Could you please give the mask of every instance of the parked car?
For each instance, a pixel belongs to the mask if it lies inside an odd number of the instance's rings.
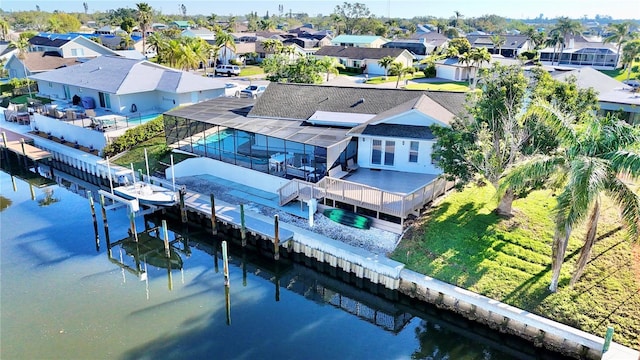
[[[237,76],[239,75],[241,70],[239,66],[235,65],[217,65],[215,69],[215,75],[225,74],[228,76],[234,75]]]
[[[251,85],[246,88],[240,91],[240,97],[247,97],[256,98],[261,95],[266,89],[266,85]]]
[[[627,85],[632,87],[633,89],[637,91],[639,88],[640,90],[640,80],[626,80],[622,82]]]

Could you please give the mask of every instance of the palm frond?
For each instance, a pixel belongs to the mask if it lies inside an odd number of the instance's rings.
[[[629,236],[636,242],[640,236],[640,196],[635,193],[631,188],[620,179],[613,177],[608,184],[606,194],[615,201],[621,210],[622,220],[626,225]]]
[[[526,187],[531,181],[543,179],[545,181],[550,178],[559,168],[563,167],[566,162],[566,158],[559,156],[537,155],[521,161],[514,166],[507,170],[507,174],[501,179],[500,186],[498,190],[498,194],[503,194],[508,188],[518,191]]]
[[[535,102],[530,105],[527,111],[527,116],[537,116],[542,120],[559,139],[561,143],[574,143],[577,136],[573,126],[575,122],[575,117],[562,111],[558,107],[538,98]]]
[[[628,174],[634,177],[640,177],[640,152],[635,150],[618,150],[620,151],[611,152],[604,155],[604,157],[610,161],[610,165],[613,170],[618,174]]]

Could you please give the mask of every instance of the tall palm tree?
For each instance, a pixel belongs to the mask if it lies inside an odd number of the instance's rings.
[[[460,21],[464,16],[461,12],[456,10],[455,12],[454,10],[455,18],[455,26],[458,27],[460,26]]]
[[[143,53],[146,57],[146,33],[148,28],[152,21],[152,17],[153,11],[151,6],[146,3],[138,3],[136,4],[138,15],[138,22],[142,33],[143,47]]]
[[[480,69],[484,63],[489,63],[491,59],[491,55],[486,48],[482,47],[483,48],[472,48],[469,52],[468,56],[471,63],[472,68],[474,68],[474,74],[473,87],[475,87],[477,83],[478,75]]]
[[[549,289],[554,292],[557,290],[561,268],[570,236],[575,226],[587,220],[587,231],[577,264],[571,280],[572,285],[579,279],[590,257],[592,247],[595,242],[603,195],[607,196],[620,207],[622,220],[633,239],[637,240],[640,233],[640,196],[621,179],[621,175],[640,176],[640,153],[634,148],[640,141],[640,133],[638,129],[614,117],[595,117],[577,125],[573,119],[556,108],[547,104],[535,103],[534,110],[557,137],[560,143],[557,153],[549,155],[538,155],[522,162],[509,171],[500,188],[520,189],[532,179],[539,179],[555,184],[562,184],[554,211],[556,230],[553,238],[552,253],[552,278]]]
[[[218,31],[216,34],[215,44],[221,48],[223,48],[224,57],[224,61],[228,62],[227,55],[227,49],[232,49],[236,52],[236,47],[234,38],[230,33],[223,31]]]
[[[260,30],[266,31],[270,31],[274,29],[275,29],[276,25],[274,21],[271,19],[262,19],[261,21],[260,19],[259,26]]]
[[[390,66],[394,61],[394,59],[390,56],[386,56],[378,60],[378,64],[384,68],[385,70],[385,79],[387,78],[388,74],[388,70]]]
[[[545,46],[550,47],[552,46],[554,50],[551,61],[552,65],[556,59],[557,58],[559,65],[559,58],[556,57],[557,51],[560,47],[560,46],[564,44],[564,39],[562,35],[558,32],[551,32],[548,37],[545,41]]]
[[[0,18],[0,31],[1,35],[0,39],[5,40],[6,40],[9,34],[9,28],[10,30],[9,24],[7,20],[3,18]]]
[[[557,21],[556,25],[550,32],[558,32],[561,34],[564,41],[561,46],[560,57],[559,55],[558,64],[560,63],[566,44],[568,40],[568,36],[578,34],[582,28],[580,22],[572,20],[567,17],[560,17]]]
[[[623,50],[622,64],[626,67],[627,73],[626,80],[629,81],[632,65],[634,61],[640,61],[640,38],[627,43],[624,47]]]
[[[501,55],[501,47],[505,44],[506,40],[505,37],[502,36],[498,34],[490,36],[490,39],[493,45],[494,55],[495,53],[495,49],[498,48],[498,54]]]
[[[227,23],[226,31],[230,32],[234,32],[236,31],[237,23],[237,18],[234,16],[230,16]]]
[[[329,57],[324,57],[318,61],[318,66],[320,66],[326,73],[326,81],[329,81],[330,74],[338,75],[339,74],[339,70],[337,69],[344,69],[345,67],[344,65],[338,62],[335,58]]]
[[[389,73],[393,76],[397,76],[396,82],[396,86],[394,87],[398,88],[399,84],[399,82],[405,73],[406,74],[409,70],[409,68],[404,66],[402,63],[398,62],[394,62],[390,65],[389,69]]]
[[[612,33],[604,39],[602,43],[613,43],[617,44],[617,48],[616,69],[622,55],[621,52],[622,45],[633,37],[630,31],[631,23],[629,22],[622,22],[624,23],[610,24],[609,29]]]

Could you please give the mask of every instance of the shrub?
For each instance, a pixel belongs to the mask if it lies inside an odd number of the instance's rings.
[[[526,60],[531,60],[535,59],[538,55],[538,52],[535,50],[531,50],[529,51],[524,51],[519,55],[522,57],[528,59]]]
[[[150,139],[164,131],[164,126],[163,117],[161,114],[159,117],[144,124],[128,130],[121,136],[116,139],[110,144],[105,147],[103,153],[104,151],[105,156],[112,156],[122,152],[128,150],[139,143]]]

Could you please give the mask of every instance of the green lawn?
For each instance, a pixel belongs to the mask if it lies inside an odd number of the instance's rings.
[[[167,148],[166,141],[163,135],[161,135],[141,143],[128,151],[122,156],[113,161],[113,163],[129,168],[132,162],[136,171],[142,169],[143,173],[146,173],[146,166],[144,156],[144,150],[147,149],[147,153],[149,160],[150,173],[152,174],[156,171],[162,171],[167,167],[161,163],[170,164],[170,153]],[[174,163],[177,163],[191,157],[183,154],[174,154]]]
[[[452,193],[426,215],[414,230],[407,234],[391,257],[407,264],[407,268],[468,289],[597,335],[604,336],[607,326],[612,324],[616,330],[613,340],[640,350],[640,275],[640,265],[633,271],[633,249],[618,226],[618,212],[609,204],[602,207],[606,209],[602,214],[598,233],[601,239],[594,247],[592,258],[581,280],[572,289],[568,284],[585,229],[576,229],[569,245],[558,292],[550,293],[547,289],[550,281],[551,247],[553,228],[550,213],[556,199],[547,191],[538,191],[514,203],[514,218],[502,220],[492,212],[496,205],[493,187],[467,187],[464,191]]]
[[[601,72],[619,81],[623,81],[627,80],[627,71],[624,69],[618,69],[614,70],[601,70]],[[640,72],[636,71],[633,71],[633,67],[637,67],[636,68],[640,66],[640,62],[634,62],[631,73],[629,79],[640,79]]]
[[[386,78],[383,76],[372,77],[365,82],[368,84],[379,84],[392,82],[394,83],[396,82],[398,77],[389,75]],[[406,80],[410,80],[424,77],[424,72],[420,71],[415,73],[412,75],[410,74],[404,75],[400,81],[400,85],[402,85],[405,79]]]
[[[264,70],[259,66],[255,65],[247,65],[243,67],[241,67],[241,71],[239,76],[252,76],[264,74]]]
[[[21,95],[13,98],[9,101],[12,103],[17,104],[25,104],[29,98],[29,94],[24,94],[26,95]],[[42,102],[42,104],[48,104],[52,102],[50,99],[36,96],[35,95],[31,97],[34,98]]]

